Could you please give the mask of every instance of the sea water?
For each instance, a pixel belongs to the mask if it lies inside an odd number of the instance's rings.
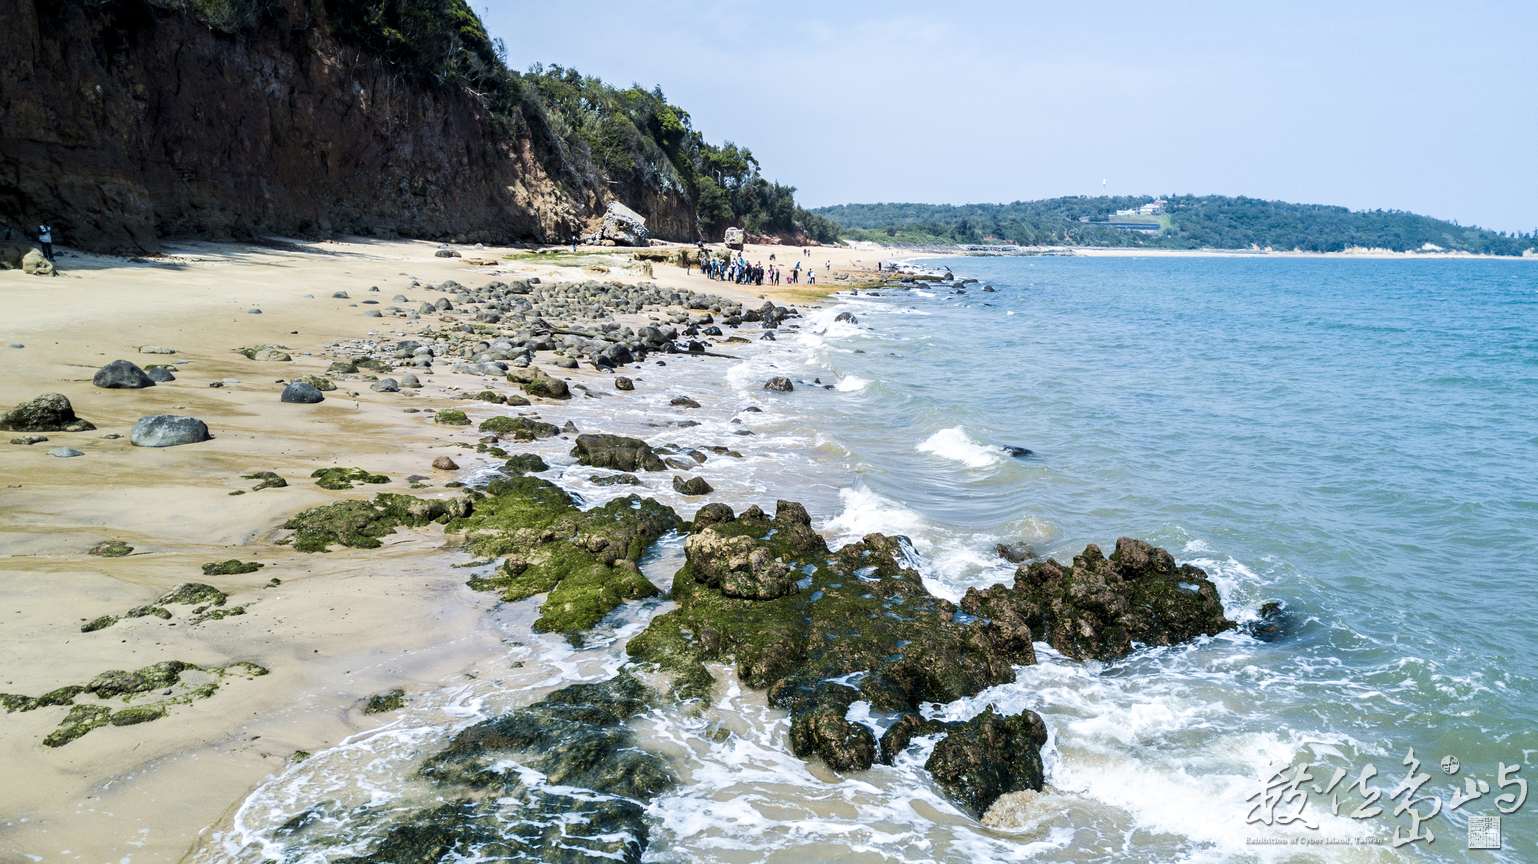
[[[1270,601],[1286,609],[1283,639],[1265,643],[1238,631],[1105,664],[1070,661],[1039,642],[1040,664],[1021,669],[1016,681],[928,713],[961,720],[988,708],[1038,711],[1048,726],[1047,789],[992,828],[955,809],[921,768],[935,740],[921,739],[893,765],[843,777],[788,753],[788,720],[724,669],[714,705],[657,708],[634,723],[643,744],[668,755],[681,783],[651,803],[650,862],[1127,861],[1538,861],[1538,801],[1526,801],[1527,784],[1538,782],[1533,659],[1538,643],[1538,268],[1525,261],[1221,258],[975,258],[946,260],[966,293],[932,287],[837,297],[733,362],[675,358],[630,396],[575,400],[545,417],[682,446],[732,445],[743,457],[713,457],[698,471],[736,508],[783,498],[804,501],[834,546],[876,530],[911,538],[929,590],[948,598],[1013,577],[993,546],[1016,541],[1065,562],[1091,542],[1109,550],[1119,536],[1141,537],[1208,571],[1232,619],[1249,622]],[[409,773],[456,729],[574,681],[606,678],[622,660],[622,643],[667,603],[630,604],[583,651],[525,631],[529,610],[508,610],[509,654],[476,665],[503,671],[442,684],[387,727],[320,754],[261,785],[199,853],[199,859],[323,861],[364,850],[389,820],[431,799]],[[596,504],[634,488],[600,487],[552,441],[536,445],[554,467],[544,475]],[[334,823],[328,840],[285,841],[276,828],[308,808]],[[680,541],[669,537],[643,570],[664,588],[680,562]],[[1499,815],[1501,850],[1469,852],[1471,824]],[[647,490],[688,517],[699,504],[649,476]],[[795,393],[765,393],[764,379],[792,377]],[[691,395],[705,405],[694,412],[669,407],[670,395]],[[849,716],[881,729],[862,702]]]

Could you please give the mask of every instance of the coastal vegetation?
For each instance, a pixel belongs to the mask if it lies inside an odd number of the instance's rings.
[[[1538,234],[1491,231],[1397,210],[1352,211],[1344,207],[1222,196],[1171,196],[1166,199],[1120,196],[1075,196],[1004,204],[937,205],[920,204],[854,204],[819,208],[813,211],[837,224],[846,239],[910,245],[965,244],[1058,245],[1171,249],[1272,249],[1280,251],[1339,252],[1351,248],[1440,251],[1516,256],[1538,246]],[[1134,210],[1157,200],[1166,201],[1159,216],[1118,217],[1117,211]],[[1133,224],[1134,220],[1159,228],[1156,232],[1120,229],[1111,223]]]

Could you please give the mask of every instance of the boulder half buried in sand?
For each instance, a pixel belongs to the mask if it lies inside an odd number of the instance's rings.
[[[131,445],[142,447],[168,447],[211,440],[206,424],[196,418],[165,414],[144,417],[135,422],[129,436]]]
[[[97,387],[107,389],[140,389],[156,386],[156,382],[152,379],[138,366],[128,361],[120,359],[112,362],[98,370],[93,377],[93,384]]]

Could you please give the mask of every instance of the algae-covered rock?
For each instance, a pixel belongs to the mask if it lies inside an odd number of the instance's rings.
[[[479,431],[499,435],[511,435],[516,440],[531,440],[549,438],[560,433],[560,428],[552,424],[521,417],[499,416],[484,420],[478,427]]]
[[[338,468],[317,469],[310,476],[316,479],[316,485],[329,490],[344,490],[353,488],[353,483],[382,484],[390,482],[390,477],[380,474],[372,474],[361,468]]]
[[[285,479],[271,471],[259,471],[252,474],[241,475],[243,479],[253,479],[261,481],[251,491],[258,491],[270,488],[284,488],[288,485]]]
[[[201,583],[189,583],[181,583],[171,591],[163,595],[155,601],[156,605],[198,605],[202,604],[223,605],[227,598],[226,594],[213,586]]]
[[[549,470],[548,465],[538,454],[515,454],[505,461],[502,469],[505,473],[512,474],[537,473]]]
[[[477,860],[520,860],[576,864],[604,860],[638,864],[649,843],[645,804],[675,782],[662,756],[640,749],[624,721],[653,703],[654,694],[632,676],[623,673],[607,682],[570,686],[531,706],[470,727],[455,735],[446,749],[428,758],[419,774],[437,787],[437,799],[447,802],[420,810],[379,831],[383,839],[356,858],[338,859],[351,864],[454,861],[471,849]],[[328,822],[309,810],[278,830],[291,838],[324,832]],[[390,807],[356,815],[394,817]],[[333,845],[335,839],[318,835],[313,841],[320,846]]]
[[[125,556],[133,552],[133,547],[121,541],[115,540],[106,540],[98,544],[87,552],[92,555],[112,558]]]
[[[534,630],[574,634],[588,629],[625,601],[653,596],[661,592],[639,571],[638,563],[656,539],[682,525],[675,512],[653,500],[628,496],[582,512],[567,493],[545,480],[527,475],[488,483],[485,497],[476,499],[471,516],[451,521],[445,531],[464,534],[466,550],[483,557],[508,556],[497,575],[471,580],[472,588],[500,591],[509,601],[549,592]]]
[[[387,693],[371,696],[367,701],[363,709],[363,713],[367,714],[386,713],[398,710],[405,705],[405,692],[400,689],[394,689]]]
[[[872,534],[831,554],[801,505],[781,501],[772,520],[756,506],[735,517],[726,506],[703,508],[685,545],[686,563],[673,582],[674,611],[658,617],[626,647],[631,656],[679,674],[673,687],[681,697],[706,696],[712,681],[705,661],[734,661],[739,678],[750,687],[768,690],[771,704],[789,710],[792,720],[791,746],[799,756],[819,755],[838,771],[867,769],[879,753],[869,731],[843,720],[852,701],[867,701],[878,711],[917,713],[922,702],[950,702],[1015,679],[1015,666],[1035,663],[1030,634],[960,614],[957,606],[928,592],[908,560],[904,539]],[[863,672],[856,685],[831,685],[828,680]]]
[[[81,625],[81,632],[86,633],[94,632],[111,626],[117,623],[119,619],[115,616],[109,615],[102,615]]]
[[[599,486],[627,485],[638,486],[644,485],[642,481],[634,475],[629,473],[620,473],[607,475],[590,475],[589,481]]]
[[[391,371],[391,367],[389,363],[385,361],[373,358],[365,358],[354,361],[354,366],[358,369],[383,374]]]
[[[147,605],[136,606],[124,614],[123,618],[156,617],[166,620],[172,617],[171,612],[163,607],[158,605]]]
[[[315,389],[322,392],[331,392],[337,389],[333,381],[323,377],[312,375],[308,375],[295,379],[296,383],[304,383],[309,385]]]
[[[77,417],[68,398],[62,394],[50,393],[19,404],[0,418],[0,430],[21,432],[90,431],[96,428],[93,424]]]
[[[570,455],[578,460],[579,464],[628,472],[641,471],[664,471],[666,467],[661,458],[647,443],[639,439],[603,434],[583,434],[578,436]]]
[[[925,767],[953,799],[979,819],[1002,794],[1028,790],[1041,792],[1044,784],[1044,769],[1040,751],[1049,738],[1040,715],[1028,710],[1012,716],[1001,716],[991,707],[965,723],[947,724],[948,735],[937,743]]]
[[[435,413],[435,422],[441,425],[462,426],[467,426],[471,422],[463,410],[456,409],[443,409]]]
[[[1171,554],[1140,540],[1121,538],[1109,560],[1093,543],[1067,569],[1054,560],[1024,565],[1017,569],[1013,587],[997,585],[985,590],[969,589],[961,604],[969,614],[1026,627],[1070,658],[1111,661],[1131,654],[1135,643],[1148,646],[1172,645],[1235,628],[1235,623],[1226,618],[1215,586],[1201,569],[1190,565],[1177,566]]]
[[[109,670],[98,675],[85,685],[85,691],[102,698],[138,693],[169,687],[177,683],[182,671],[199,668],[180,661],[165,661],[130,672],[122,670]]]
[[[397,526],[419,527],[434,522],[445,522],[452,518],[467,515],[470,504],[466,498],[441,500],[420,498],[408,495],[381,493],[372,501],[345,501],[306,510],[289,519],[283,527],[296,532],[287,540],[296,550],[308,552],[327,552],[329,546],[338,544],[358,548],[377,548],[382,545],[377,538],[393,534]]]
[[[522,384],[526,395],[558,400],[570,399],[570,392],[567,383],[560,379],[547,376],[541,376]]]
[[[237,559],[232,559],[222,562],[202,564],[202,571],[205,576],[240,575],[255,572],[262,568],[264,564],[257,562],[242,562]]]

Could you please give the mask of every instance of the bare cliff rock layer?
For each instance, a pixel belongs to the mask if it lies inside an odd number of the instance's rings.
[[[51,220],[60,242],[92,251],[154,253],[161,237],[249,238],[264,235],[401,235],[461,242],[566,241],[608,203],[580,188],[602,184],[559,182],[549,176],[529,135],[503,133],[474,96],[461,87],[417,79],[328,35],[323,3],[289,0],[268,25],[230,35],[210,26],[185,9],[141,2],[74,2],[70,0],[0,0],[0,166],[0,222],[20,227]],[[656,235],[692,234],[692,204],[661,199],[636,203],[643,214],[662,216]]]

